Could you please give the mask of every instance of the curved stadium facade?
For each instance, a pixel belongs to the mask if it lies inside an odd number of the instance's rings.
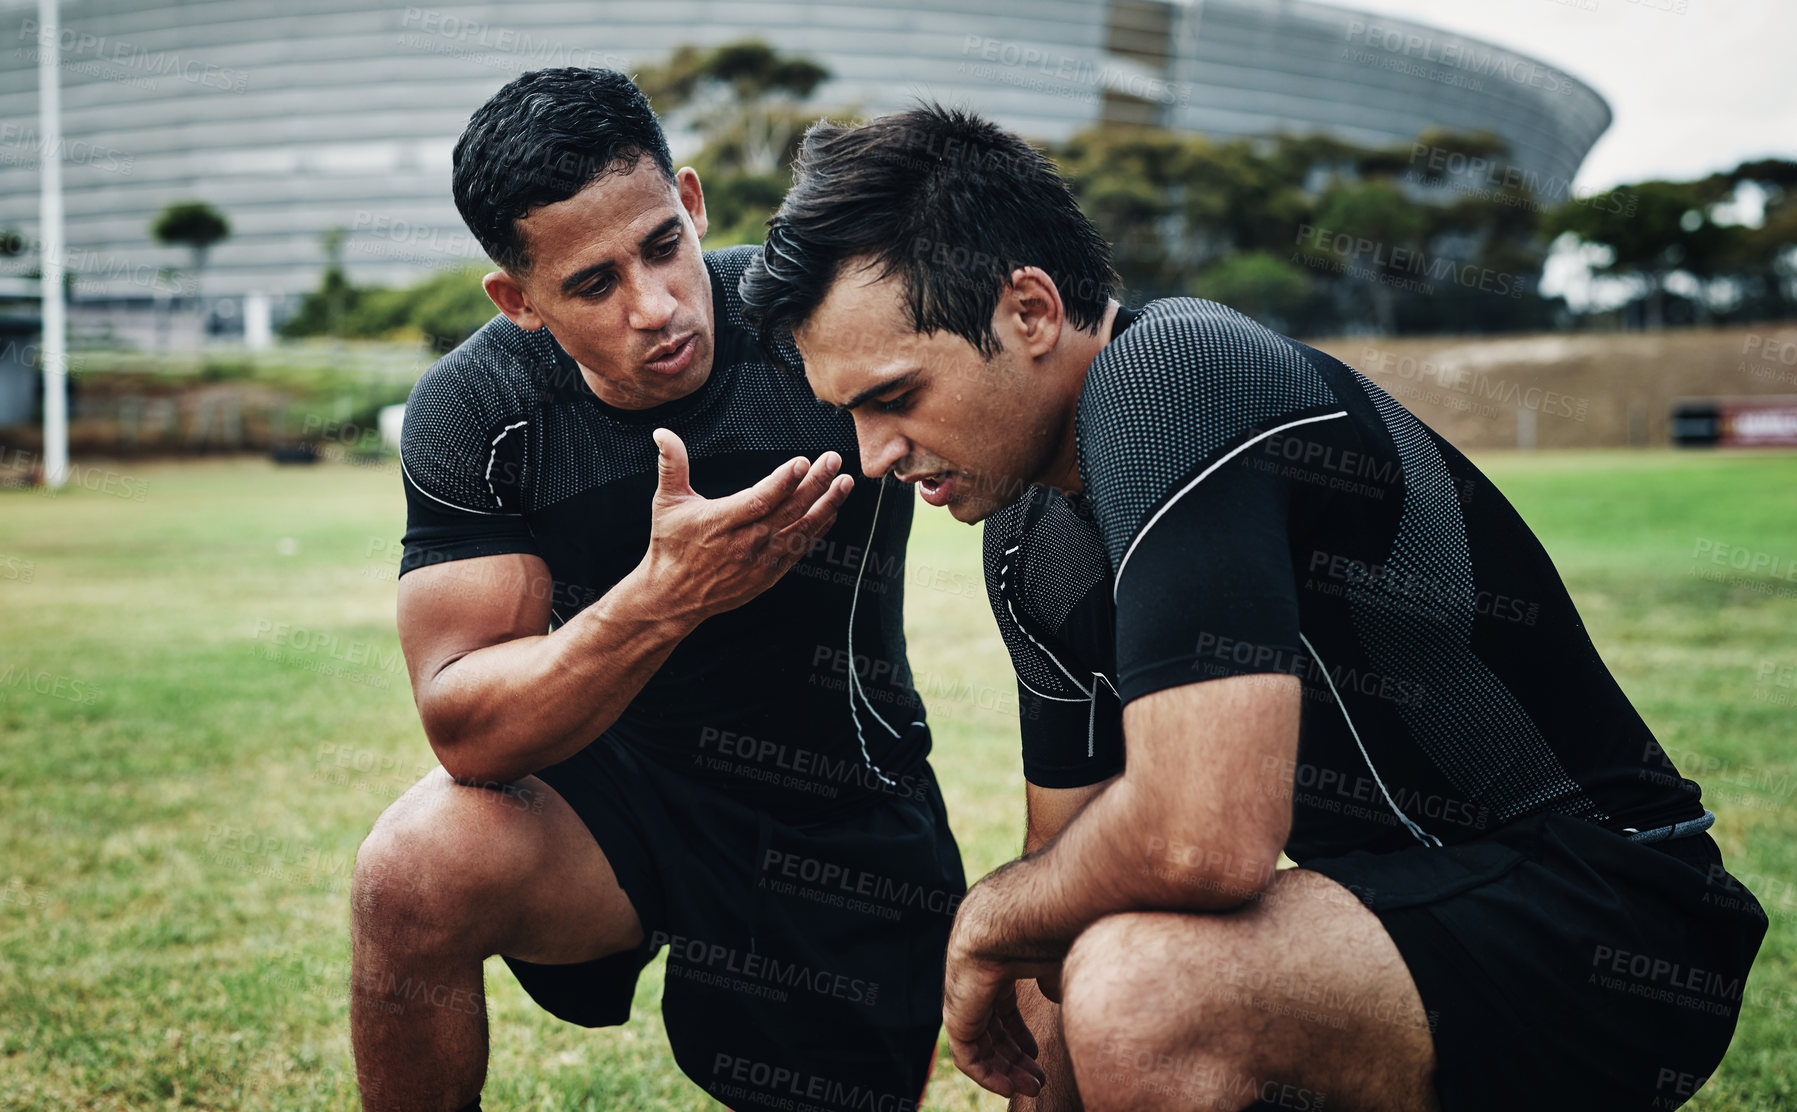
[[[155,297],[160,268],[185,265],[186,251],[156,246],[146,228],[169,201],[202,198],[228,214],[233,234],[210,253],[204,287],[228,314],[245,294],[288,300],[317,285],[325,229],[345,228],[344,260],[355,283],[403,284],[442,267],[485,263],[449,200],[449,151],[471,111],[503,83],[524,70],[572,64],[639,69],[686,43],[711,45],[752,36],[823,62],[833,75],[812,97],[819,106],[855,105],[872,114],[924,97],[971,106],[1031,138],[1055,141],[1096,122],[1152,122],[1218,136],[1326,133],[1364,144],[1406,145],[1427,127],[1492,131],[1509,144],[1512,164],[1548,199],[1564,199],[1581,161],[1612,119],[1603,98],[1577,79],[1510,50],[1411,22],[1298,0],[694,0],[484,3],[396,6],[313,0],[302,6],[274,0],[63,0],[61,29],[66,227],[78,297],[132,303]],[[0,0],[0,226],[34,236],[38,218],[37,6]],[[14,274],[32,265],[30,253],[8,261]]]

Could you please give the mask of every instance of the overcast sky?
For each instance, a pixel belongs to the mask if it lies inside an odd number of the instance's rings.
[[[1773,155],[1797,159],[1797,0],[1336,0],[1343,6],[1408,18],[1517,49],[1591,85],[1609,101],[1615,120],[1584,162],[1576,181],[1579,193],[1652,178],[1687,179],[1730,168],[1747,158]]]

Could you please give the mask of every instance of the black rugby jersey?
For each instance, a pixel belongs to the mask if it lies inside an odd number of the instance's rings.
[[[1308,857],[1468,840],[1533,812],[1557,812],[1626,833],[1703,819],[1698,786],[1679,775],[1598,656],[1548,555],[1506,499],[1460,453],[1353,368],[1207,300],[1153,301],[1091,364],[1075,416],[1083,497],[1036,492],[987,521],[988,592],[1023,686],[1036,692],[1022,722],[1027,760],[1047,770],[1046,787],[1094,783],[1122,768],[1120,725],[1100,725],[1112,706],[1167,688],[1228,675],[1296,674],[1305,694],[1296,767],[1270,768],[1264,784],[1291,783],[1295,818],[1286,853],[1301,864]]]
[[[401,575],[431,563],[506,553],[535,553],[554,576],[553,627],[563,624],[629,574],[647,550],[658,465],[652,430],[666,426],[684,439],[696,492],[716,498],[748,487],[794,456],[837,450],[857,484],[829,532],[773,587],[741,607],[707,619],[680,643],[607,734],[722,789],[780,811],[835,814],[883,794],[913,795],[925,789],[918,773],[931,744],[923,707],[910,682],[902,624],[903,558],[914,506],[912,490],[894,482],[862,479],[852,418],[815,400],[803,379],[771,366],[740,314],[737,281],[758,247],[707,253],[716,325],[713,372],[695,394],[650,409],[622,410],[600,401],[547,328],[528,332],[501,315],[424,373],[410,395],[402,440],[402,469],[408,507]]]

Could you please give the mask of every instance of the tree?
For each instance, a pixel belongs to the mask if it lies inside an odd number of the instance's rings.
[[[1182,293],[1190,277],[1208,258],[1203,235],[1194,235],[1187,213],[1188,196],[1193,190],[1194,168],[1207,144],[1199,138],[1160,128],[1134,125],[1096,128],[1080,132],[1051,153],[1068,179],[1083,210],[1113,248],[1113,263],[1126,288],[1151,297]]]
[[[825,67],[802,57],[781,54],[758,40],[744,40],[709,49],[683,46],[664,64],[644,71],[636,79],[670,132],[692,131],[704,144],[691,161],[704,182],[711,225],[707,243],[720,246],[738,242],[760,242],[764,226],[791,184],[788,169],[807,125],[820,114],[803,103],[830,74]]]
[[[1797,316],[1797,161],[1778,159],[1746,161],[1724,176],[1738,198],[1745,189],[1757,192],[1760,218],[1756,225],[1739,229],[1728,263],[1731,274],[1740,286],[1739,314],[1747,320]]]
[[[1115,265],[1127,288],[1140,295],[1163,296],[1194,292],[1237,305],[1253,304],[1294,331],[1316,333],[1368,316],[1384,331],[1521,327],[1538,304],[1448,282],[1426,281],[1420,273],[1462,275],[1467,261],[1496,273],[1507,289],[1528,288],[1547,254],[1537,234],[1538,208],[1526,186],[1504,178],[1503,144],[1495,135],[1426,131],[1413,144],[1373,149],[1325,135],[1218,141],[1163,129],[1109,125],[1080,132],[1051,152],[1071,182],[1081,205],[1113,247]],[[1475,157],[1500,187],[1461,191],[1442,166],[1467,166]],[[1417,159],[1418,147],[1455,158]]]
[[[1300,248],[1300,253],[1314,258],[1331,257],[1342,274],[1358,279],[1355,287],[1368,290],[1374,319],[1381,333],[1396,332],[1393,283],[1406,283],[1420,261],[1426,264],[1425,245],[1426,217],[1420,206],[1387,180],[1375,180],[1331,186],[1319,204],[1315,226],[1338,234],[1325,239],[1320,235]]]
[[[1740,237],[1736,230],[1714,223],[1711,210],[1730,195],[1721,182],[1710,178],[1702,182],[1648,181],[1562,204],[1551,213],[1543,226],[1550,235],[1569,233],[1579,241],[1603,248],[1608,258],[1596,268],[1596,273],[1635,278],[1644,289],[1644,327],[1657,329],[1665,324],[1666,282],[1674,273],[1686,273],[1701,284],[1714,280]]]
[[[196,294],[208,251],[213,245],[229,236],[230,226],[226,216],[202,200],[169,203],[152,222],[150,230],[156,241],[164,245],[186,246],[191,254],[193,276]]]
[[[1194,295],[1225,304],[1278,331],[1286,331],[1310,296],[1312,284],[1308,274],[1281,257],[1264,250],[1230,256],[1210,266],[1193,280],[1191,291]]]
[[[346,233],[341,227],[330,227],[320,234],[319,243],[327,261],[317,289],[305,295],[298,310],[280,326],[279,333],[289,338],[319,335],[344,336],[346,329],[346,321],[368,291],[359,290],[350,283],[342,264],[342,249]]]

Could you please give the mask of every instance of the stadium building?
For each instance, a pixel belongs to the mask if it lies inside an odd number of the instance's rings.
[[[301,5],[271,0],[63,0],[61,34],[68,259],[80,303],[149,306],[172,296],[169,269],[187,266],[186,250],[155,245],[147,227],[167,202],[201,198],[228,215],[232,235],[210,252],[203,280],[219,326],[289,304],[319,281],[322,232],[344,228],[343,260],[356,284],[405,284],[445,267],[486,263],[449,199],[449,153],[471,110],[519,71],[567,65],[640,69],[685,43],[708,46],[753,36],[826,65],[833,76],[813,93],[813,103],[882,112],[922,96],[970,106],[1033,138],[1056,141],[1097,122],[1151,122],[1218,136],[1327,133],[1363,144],[1408,144],[1427,127],[1492,131],[1509,144],[1514,164],[1547,200],[1563,199],[1582,160],[1612,119],[1603,98],[1575,78],[1519,53],[1424,25],[1301,0],[744,0],[525,2],[400,6],[317,0]],[[42,36],[35,3],[0,0],[0,228],[24,232],[28,250],[0,265],[14,275],[33,267],[40,156],[36,62]]]

